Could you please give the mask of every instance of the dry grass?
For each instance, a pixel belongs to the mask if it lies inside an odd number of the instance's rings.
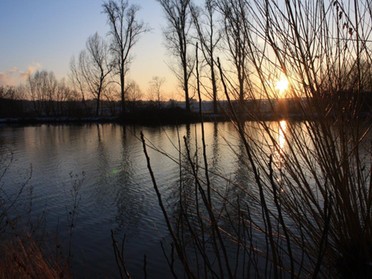
[[[33,239],[29,238],[23,239],[18,238],[8,242],[2,247],[1,252],[2,256],[0,262],[0,278],[4,279],[19,278],[36,278],[40,279],[61,278],[71,278],[71,275],[66,264],[60,263],[52,257],[43,252],[42,248]]]

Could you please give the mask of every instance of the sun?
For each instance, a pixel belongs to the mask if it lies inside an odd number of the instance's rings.
[[[279,93],[280,96],[283,96],[286,90],[288,89],[289,85],[288,79],[284,76],[280,76],[282,77],[275,83],[275,88]]]

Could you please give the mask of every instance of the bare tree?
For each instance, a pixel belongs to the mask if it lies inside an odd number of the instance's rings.
[[[75,90],[79,92],[81,97],[81,101],[84,107],[86,108],[85,94],[84,82],[84,78],[82,75],[82,73],[79,66],[80,65],[79,60],[77,63],[74,56],[73,58],[72,56],[70,63],[70,69],[69,80],[70,78],[72,84],[75,89]]]
[[[140,100],[143,96],[143,94],[141,90],[139,85],[133,80],[130,80],[127,84],[126,91],[128,99],[128,101],[134,102]]]
[[[44,70],[42,71],[37,71],[33,74],[28,76],[28,85],[31,99],[34,105],[34,111],[39,114],[50,115],[55,110],[53,105],[56,100],[56,94],[58,82],[53,72],[49,72]]]
[[[18,96],[17,95],[17,91],[15,87],[13,86],[0,86],[0,98],[7,99],[16,100]]]
[[[128,80],[125,90],[129,107],[130,110],[134,110],[136,107],[138,99],[139,101],[143,96],[143,94],[139,86],[134,80],[130,80],[129,82]]]
[[[132,59],[131,52],[134,46],[138,41],[141,34],[148,31],[148,29],[143,22],[137,20],[137,14],[140,8],[135,5],[129,5],[128,0],[113,1],[115,0],[110,0],[103,4],[103,11],[107,16],[108,23],[110,27],[109,35],[111,38],[111,43],[110,50],[113,56],[113,64],[119,76],[121,103],[122,112],[125,112],[125,108],[126,90],[125,92],[126,75],[129,69]]]
[[[161,93],[161,89],[163,85],[165,82],[165,78],[162,78],[158,76],[154,76],[150,82],[149,83],[149,91],[151,98],[157,102],[158,109],[159,107],[160,109],[160,104],[162,100]]]
[[[164,32],[167,42],[169,50],[171,51],[173,55],[179,58],[181,68],[180,81],[181,79],[185,98],[186,110],[190,112],[189,82],[195,62],[193,56],[189,55],[188,51],[189,41],[189,34],[192,22],[189,9],[190,5],[190,0],[157,0],[163,8],[168,23],[168,27]]]
[[[96,33],[89,37],[86,44],[86,50],[81,51],[79,58],[79,70],[80,74],[78,76],[82,76],[84,85],[94,97],[96,101],[96,115],[99,115],[100,107],[100,102],[102,94],[106,88],[108,81],[107,77],[112,70],[112,68],[108,60],[108,48],[104,40]]]
[[[216,22],[215,16],[216,8],[216,0],[205,0],[204,5],[204,9],[200,8],[194,5],[190,7],[193,20],[200,44],[202,53],[204,57],[205,61],[209,68],[210,72],[210,79],[212,87],[213,108],[213,112],[216,113],[218,112],[217,101],[217,88],[216,65],[215,60],[216,50],[221,39],[221,33],[215,30]]]
[[[219,7],[223,17],[225,37],[228,51],[235,69],[238,83],[237,93],[240,104],[244,102],[246,96],[247,73],[248,75],[247,62],[248,58],[247,45],[249,37],[247,36],[245,28],[248,24],[249,21],[247,15],[247,3],[243,0],[219,0]]]
[[[56,89],[55,100],[56,101],[55,112],[58,115],[63,115],[67,112],[66,107],[66,101],[73,99],[75,93],[67,84],[65,80],[66,79],[63,79],[59,81]]]

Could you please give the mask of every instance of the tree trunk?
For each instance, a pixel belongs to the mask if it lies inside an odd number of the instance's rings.
[[[98,94],[96,101],[96,116],[99,116],[100,106],[100,97]]]
[[[124,70],[124,66],[122,63],[122,68],[120,73],[120,77],[121,95],[121,112],[123,115],[126,111],[125,98],[125,79],[124,74],[125,76]]]
[[[189,112],[191,111],[190,103],[189,90],[189,83],[187,79],[187,74],[185,70],[184,73],[184,81],[185,93],[185,97],[186,111]]]
[[[214,68],[214,64],[213,59],[212,57],[211,68],[211,80],[212,84],[213,102],[213,113],[216,114],[218,113],[217,98],[217,86],[215,73]]]
[[[183,69],[183,76],[184,84],[185,100],[186,110],[187,112],[191,112],[190,101],[189,97],[189,93],[188,76],[187,65],[186,54],[183,60],[182,59]]]

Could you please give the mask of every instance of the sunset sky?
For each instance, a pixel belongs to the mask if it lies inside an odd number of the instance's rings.
[[[54,71],[58,79],[66,77],[69,71],[69,64],[72,56],[78,56],[79,52],[84,49],[87,38],[97,31],[102,37],[107,35],[108,29],[106,18],[102,11],[103,0],[0,0],[0,85],[18,85],[28,74],[38,70]],[[138,18],[144,21],[152,29],[150,33],[143,34],[133,52],[135,56],[129,76],[139,84],[143,92],[146,93],[149,81],[155,76],[165,77],[167,90],[177,89],[176,83],[172,73],[168,68],[169,56],[165,47],[162,31],[166,24],[159,3],[154,0],[129,0],[130,3],[139,5],[141,8]]]

